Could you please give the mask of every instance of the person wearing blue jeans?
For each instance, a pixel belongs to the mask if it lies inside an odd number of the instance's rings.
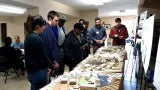
[[[31,90],[36,90],[38,88],[42,88],[42,86],[45,86],[47,84],[48,80],[47,76],[48,78],[48,70],[46,69],[42,69],[44,70],[40,70],[34,73],[29,73],[28,76],[28,80],[30,81],[31,85]]]
[[[44,31],[46,22],[45,21],[42,17],[43,16],[38,15],[32,16],[29,15],[27,19],[25,29],[26,35],[24,44],[25,56],[25,62],[27,74],[28,75],[27,77],[29,81],[31,84],[31,90],[38,90],[47,85],[48,81],[48,70],[51,71],[50,69],[54,70],[54,66],[49,58],[47,54],[46,48],[44,42],[40,36],[38,35]]]

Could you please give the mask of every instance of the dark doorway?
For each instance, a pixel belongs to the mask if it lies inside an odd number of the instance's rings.
[[[2,43],[7,36],[7,24],[5,23],[1,23],[1,33],[2,39],[1,37],[2,41],[1,39]]]

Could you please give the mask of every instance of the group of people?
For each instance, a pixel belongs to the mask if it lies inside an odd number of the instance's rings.
[[[48,83],[48,75],[53,75],[53,76],[61,74],[63,74],[64,70],[64,64],[68,65],[69,66],[69,70],[71,70],[79,63],[84,59],[87,57],[90,52],[90,46],[92,43],[94,47],[95,46],[99,47],[104,45],[104,42],[106,38],[106,33],[104,27],[101,26],[101,22],[100,18],[96,18],[95,21],[96,24],[91,31],[93,33],[90,33],[88,29],[89,21],[84,20],[82,19],[78,22],[74,24],[73,29],[67,34],[66,34],[64,25],[66,21],[66,20],[65,16],[61,15],[54,11],[50,11],[47,16],[48,21],[45,21],[43,17],[39,15],[32,16],[30,15],[28,16],[25,27],[25,39],[24,43],[25,55],[25,61],[26,69],[28,76],[28,80],[30,81],[31,85],[31,90],[37,90],[41,88]]]
[[[13,48],[14,46],[16,51],[19,48],[24,48],[25,57],[25,65],[27,73],[27,77],[29,81],[31,84],[31,90],[38,90],[47,84],[49,75],[54,76],[58,75],[63,74],[64,70],[64,67],[65,63],[68,67],[69,65],[69,70],[71,70],[79,63],[83,60],[91,53],[90,51],[90,47],[93,46],[93,53],[95,53],[97,49],[104,45],[106,40],[107,36],[105,28],[101,25],[101,19],[98,17],[95,18],[95,24],[90,30],[88,29],[89,23],[89,21],[82,19],[79,20],[79,22],[75,23],[72,30],[67,34],[64,25],[66,21],[66,20],[65,16],[61,15],[54,11],[50,11],[47,16],[47,22],[42,16],[38,15],[33,16],[29,15],[26,21],[25,28],[25,36],[24,47],[23,47],[22,43],[21,45],[17,45],[17,43],[13,43],[11,46],[11,38],[6,38],[5,42],[5,46]],[[114,39],[113,40],[113,45],[125,45],[125,41],[124,40],[128,37],[128,33],[126,28],[125,26],[121,24],[121,20],[122,19],[118,18],[114,21],[118,24],[112,28],[109,37]],[[19,39],[19,36],[16,36],[15,39]],[[13,52],[12,55],[14,54]]]

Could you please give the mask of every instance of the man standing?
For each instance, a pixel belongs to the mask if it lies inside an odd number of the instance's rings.
[[[102,46],[104,46],[104,43],[107,35],[104,27],[102,26],[101,25],[101,19],[97,17],[96,19],[95,17],[95,26],[92,27],[90,32],[91,38],[93,42],[93,53],[95,53],[99,47],[100,48]]]
[[[66,19],[64,15],[60,15],[59,20],[58,26],[57,24],[55,31],[54,29],[55,33],[57,29],[57,34],[58,38],[57,39],[58,43],[57,44],[59,49],[60,61],[60,65],[58,74],[63,74],[64,72],[64,63],[65,65],[64,60],[64,49],[63,51],[64,47],[64,43],[65,37],[66,36],[65,29],[64,25],[66,21]]]
[[[57,42],[53,31],[52,28],[52,27],[57,25],[59,20],[58,16],[59,17],[58,13],[54,11],[50,11],[47,16],[48,20],[48,21],[45,26],[46,27],[44,31],[40,36],[41,36],[45,44],[47,51],[48,56],[50,60],[51,60],[54,65],[54,69],[57,71],[59,68],[59,52],[58,47],[56,42]]]
[[[125,45],[125,39],[128,38],[128,33],[127,29],[125,25],[121,24],[121,19],[120,18],[116,18],[115,20],[116,26],[113,27],[110,32],[109,37],[113,39],[112,45]]]
[[[84,29],[82,33],[84,36],[87,42],[86,47],[84,53],[84,60],[90,53],[90,49],[91,41],[90,34],[88,29],[89,23],[89,21],[85,21],[83,27],[84,25]]]

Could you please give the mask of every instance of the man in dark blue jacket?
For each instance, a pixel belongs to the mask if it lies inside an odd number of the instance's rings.
[[[52,29],[53,26],[56,26],[59,20],[58,16],[59,17],[58,13],[54,11],[50,11],[47,16],[48,18],[48,22],[46,23],[46,27],[44,31],[40,36],[41,36],[45,44],[47,51],[48,56],[49,58],[52,62],[53,64],[54,62],[54,69],[57,70],[59,69],[59,52],[58,47],[56,42],[58,41],[56,39],[54,33]]]
[[[74,30],[70,31],[66,37],[64,44],[64,50],[65,60],[67,61],[65,61],[67,65],[68,65],[70,70],[71,70],[79,63],[83,60],[84,53],[83,53],[86,47],[86,44],[87,42],[82,34],[82,32],[84,29],[83,25],[79,23],[76,23],[74,26]]]

